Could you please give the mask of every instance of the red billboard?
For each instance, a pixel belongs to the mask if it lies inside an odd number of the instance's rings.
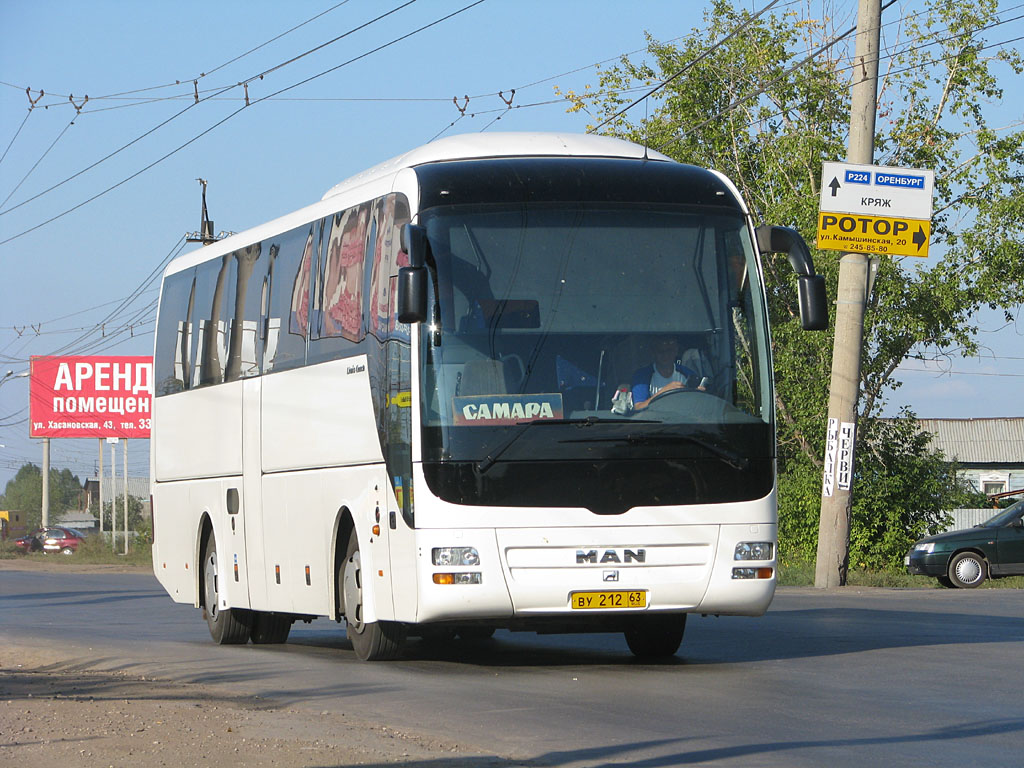
[[[150,434],[152,394],[152,358],[147,356],[83,356],[61,357],[37,356],[31,358],[30,391],[30,437],[69,438],[89,437],[148,438]]]

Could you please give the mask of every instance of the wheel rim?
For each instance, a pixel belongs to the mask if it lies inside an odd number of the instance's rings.
[[[216,558],[216,553],[214,549],[208,554],[204,572],[204,577],[206,604],[206,609],[212,620],[216,620],[219,611],[218,600],[218,580]]]
[[[351,556],[344,570],[344,581],[343,588],[345,612],[347,622],[356,632],[361,632],[363,628],[362,614],[361,563],[360,553],[357,549]]]
[[[971,558],[964,558],[956,564],[955,572],[958,580],[965,584],[973,584],[979,581],[983,573],[981,563],[977,559]]]

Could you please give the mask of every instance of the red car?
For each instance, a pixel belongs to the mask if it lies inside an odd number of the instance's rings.
[[[67,555],[74,554],[78,546],[85,539],[85,534],[75,529],[56,526],[51,526],[39,530],[32,534],[18,538],[15,542],[16,547],[25,552],[31,552],[42,551],[47,553],[56,552]]]

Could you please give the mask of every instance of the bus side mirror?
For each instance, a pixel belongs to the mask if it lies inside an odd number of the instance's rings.
[[[423,267],[425,263],[428,244],[425,228],[407,222],[400,230],[400,249],[409,256],[410,267]]]
[[[798,279],[799,308],[803,330],[825,330],[828,326],[827,295],[823,276],[815,274],[813,263],[810,253],[801,235],[796,230],[786,227],[765,225],[757,228],[756,233],[758,248],[761,253],[786,253]]]
[[[398,280],[398,304],[397,309],[398,321],[402,323],[418,323],[426,320],[427,312],[427,271],[424,266],[416,267],[403,267],[399,269]]]
[[[428,245],[425,228],[408,223],[400,229],[400,246],[402,251],[408,255],[410,266],[400,268],[398,278],[398,304],[397,309],[398,321],[404,323],[416,323],[425,321],[427,316],[427,270],[425,264]]]

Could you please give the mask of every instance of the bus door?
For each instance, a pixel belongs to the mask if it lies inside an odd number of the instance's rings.
[[[261,412],[262,378],[254,377],[243,380],[242,405],[242,504],[237,516],[244,532],[249,577],[248,582],[250,605],[258,609],[267,605],[267,569],[265,565],[262,496],[261,437]],[[251,523],[245,526],[245,518]]]
[[[410,357],[410,345],[404,340],[394,338],[386,344],[388,373],[385,400],[386,450],[387,482],[387,523],[390,530],[389,543],[395,620],[411,621],[415,619],[417,603],[416,545],[413,514],[412,464],[412,403]]]

